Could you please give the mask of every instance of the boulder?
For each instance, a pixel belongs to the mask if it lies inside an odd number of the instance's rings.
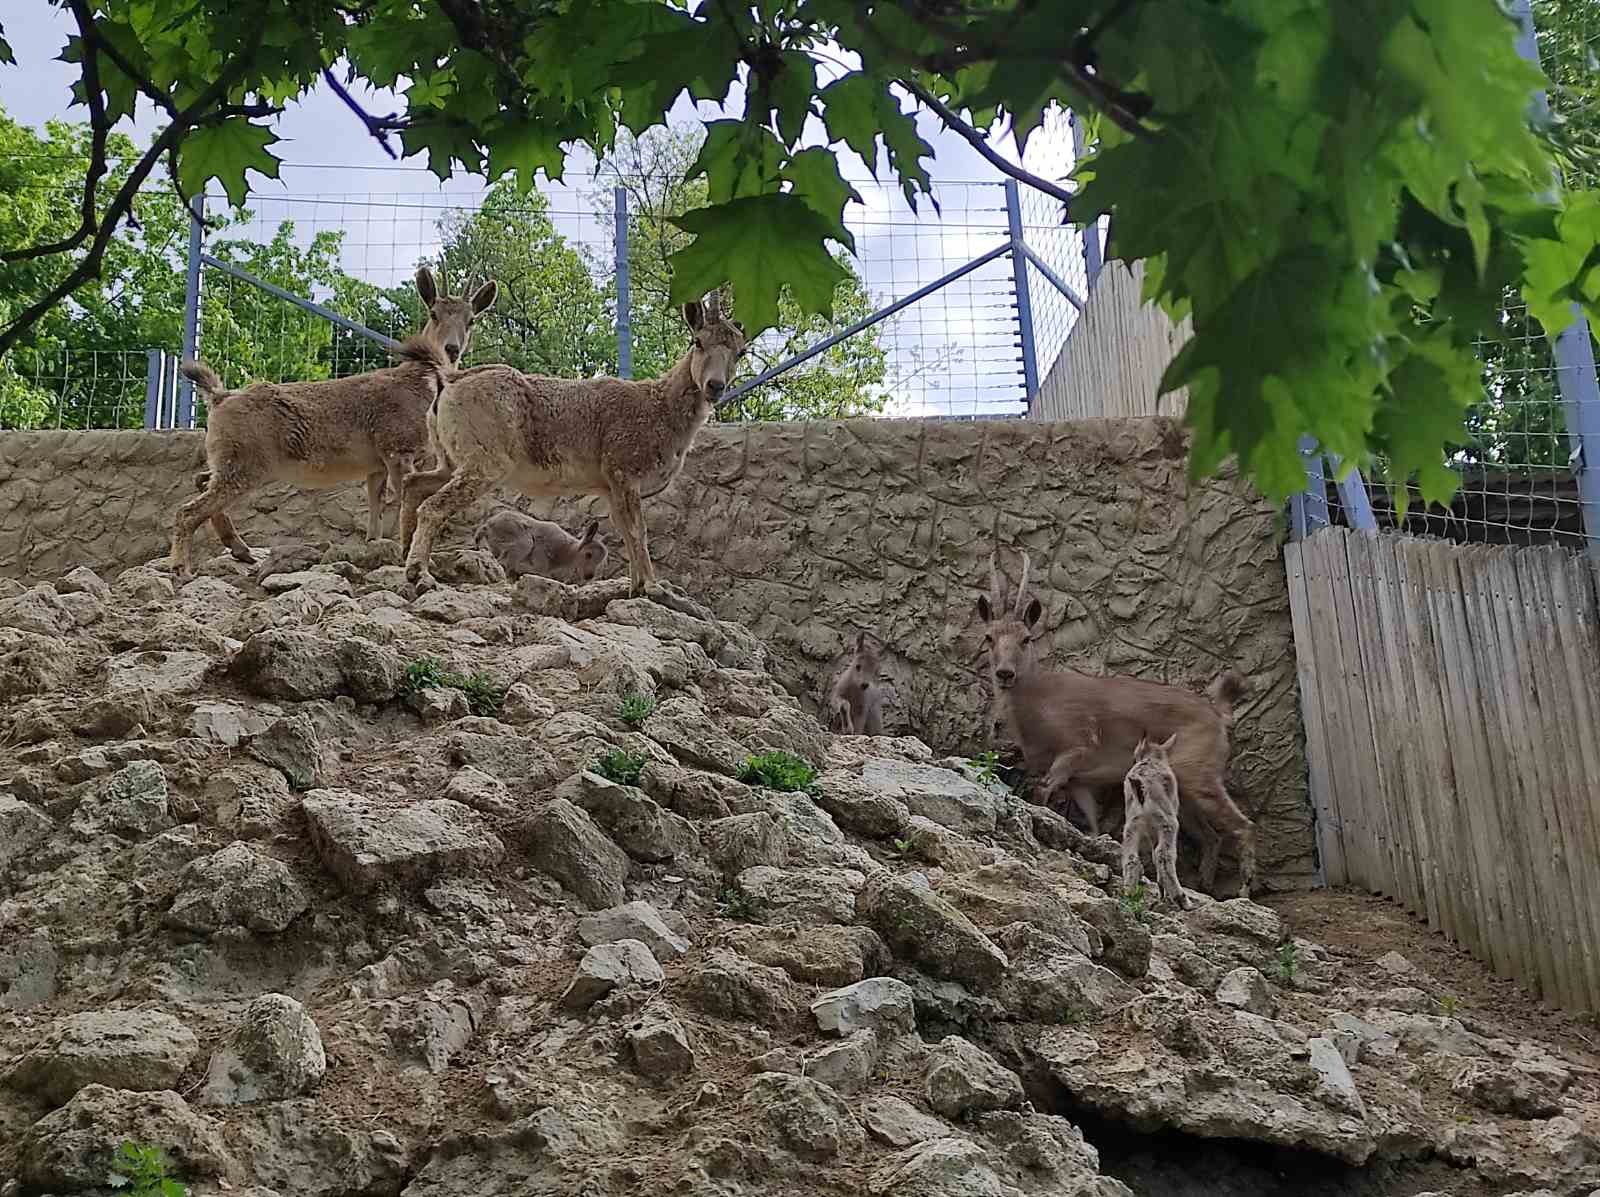
[[[504,845],[477,813],[451,799],[434,799],[407,806],[383,806],[348,790],[317,789],[306,794],[303,807],[314,845],[325,866],[352,892],[366,892],[386,884],[422,885],[441,874],[497,865],[504,857]]]
[[[689,949],[689,941],[669,927],[655,908],[642,900],[587,915],[578,922],[579,937],[587,945],[592,946],[624,940],[635,940],[645,944],[657,960],[664,961],[684,955]]]
[[[847,1038],[860,1030],[873,1030],[886,1039],[916,1031],[916,1014],[912,989],[904,983],[891,977],[874,977],[849,986],[824,993],[811,1002],[810,1008],[820,1030],[825,1034]]]
[[[622,905],[625,900],[624,883],[631,869],[628,856],[608,837],[585,811],[565,799],[556,799],[549,802],[531,817],[525,825],[528,858],[535,867],[555,878],[590,908],[604,909]]]
[[[1020,1077],[997,1062],[985,1051],[959,1036],[948,1036],[932,1048],[923,1080],[924,1092],[931,1108],[947,1117],[956,1119],[993,1110],[1012,1108],[1022,1103],[1024,1095]]]
[[[127,765],[91,788],[78,804],[71,821],[72,829],[82,835],[89,836],[109,833],[130,838],[143,837],[170,827],[174,821],[169,810],[169,794],[165,775],[160,765],[151,760],[137,760]]]
[[[187,864],[178,877],[178,893],[165,918],[170,926],[210,934],[234,926],[265,933],[282,932],[309,907],[309,898],[285,863],[258,853],[240,841],[220,851]]]
[[[637,940],[625,939],[621,941],[596,945],[586,952],[561,1000],[563,1007],[579,1011],[585,1010],[618,987],[636,985],[659,985],[665,979],[662,970],[647,946]]]
[[[172,1015],[152,1010],[97,1010],[67,1016],[51,1024],[42,1041],[22,1055],[4,1077],[9,1086],[38,1096],[56,1107],[64,1104],[87,1085],[100,1085],[113,1089],[143,1092],[173,1088],[198,1049],[198,1038]]]
[[[290,1099],[308,1094],[317,1088],[326,1072],[326,1059],[318,1027],[300,1003],[284,994],[266,994],[250,1003],[237,1029],[212,1055],[198,1101],[200,1105],[219,1106]]]
[[[897,957],[912,961],[929,974],[986,990],[998,985],[1010,964],[1005,955],[963,915],[916,876],[898,877],[883,872],[872,879],[860,895],[861,916],[877,930]]]
[[[133,1092],[92,1084],[83,1088],[64,1106],[34,1123],[22,1134],[17,1159],[17,1174],[25,1189],[56,1193],[103,1189],[109,1176],[118,1170],[118,1153],[123,1142],[159,1145],[178,1178],[226,1178],[238,1175],[238,1165],[225,1147],[219,1124],[193,1111],[175,1091]]]

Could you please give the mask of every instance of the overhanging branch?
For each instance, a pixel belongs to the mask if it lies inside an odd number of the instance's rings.
[[[945,126],[968,142],[985,160],[1007,175],[1059,200],[1064,204],[1071,204],[1072,193],[1008,160],[992,148],[985,137],[929,90],[913,78],[903,78],[897,81],[938,116]]]

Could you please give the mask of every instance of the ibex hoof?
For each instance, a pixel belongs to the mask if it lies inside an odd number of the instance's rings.
[[[247,546],[241,545],[230,549],[231,556],[237,561],[247,565],[257,565],[263,559]]]
[[[429,573],[424,572],[411,579],[411,586],[414,596],[420,596],[436,588],[438,584],[434,576]]]

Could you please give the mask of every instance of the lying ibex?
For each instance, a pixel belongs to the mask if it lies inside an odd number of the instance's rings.
[[[838,732],[876,736],[881,734],[884,690],[879,678],[880,648],[867,645],[865,633],[860,632],[850,662],[837,678],[830,694],[829,711],[830,727]]]
[[[305,383],[258,383],[238,391],[228,391],[215,371],[202,362],[186,362],[181,367],[208,402],[204,491],[180,507],[175,520],[171,565],[180,575],[189,573],[193,532],[207,519],[236,560],[253,564],[255,557],[234,527],[225,510],[250,493],[278,480],[316,489],[365,478],[369,507],[367,540],[380,537],[384,489],[399,499],[402,480],[428,448],[426,415],[442,384],[443,370],[453,366],[466,349],[473,320],[494,303],[496,282],[484,283],[470,300],[439,294],[432,274],[425,266],[416,272],[416,286],[430,313],[423,329],[395,352],[400,364],[347,378]]]
[[[694,438],[725,389],[747,342],[741,327],[722,316],[717,297],[684,305],[684,317],[694,337],[691,348],[667,375],[650,381],[608,379],[568,380],[526,374],[510,366],[484,366],[454,374],[428,414],[438,468],[409,475],[404,486],[400,537],[407,550],[406,577],[421,592],[435,585],[429,567],[432,544],[444,522],[502,484],[530,496],[608,495],[611,517],[627,548],[631,593],[638,597],[656,580],[648,552],[641,499],[658,493],[676,477]]]
[[[1219,827],[1234,839],[1241,864],[1240,896],[1249,896],[1255,865],[1253,826],[1228,795],[1224,782],[1233,704],[1243,695],[1243,680],[1231,670],[1218,675],[1202,696],[1181,688],[1127,677],[1102,677],[1039,668],[1035,660],[1042,604],[1026,594],[1030,560],[1024,552],[1022,576],[1014,605],[1007,612],[1003,600],[1003,585],[996,561],[991,557],[991,592],[978,600],[978,610],[986,625],[997,718],[1020,749],[1029,773],[1042,778],[1046,802],[1073,798],[1087,814],[1091,833],[1098,834],[1098,807],[1092,787],[1120,784],[1131,765],[1135,747],[1142,736],[1177,737],[1170,761],[1180,787],[1182,824],[1202,841],[1201,877],[1206,890],[1213,889],[1220,854]]]
[[[480,549],[487,550],[500,562],[509,577],[534,574],[572,583],[588,582],[594,578],[607,559],[607,546],[599,534],[599,520],[591,520],[580,537],[574,537],[557,524],[536,519],[511,508],[501,508],[484,519],[474,532],[474,544]]]
[[[1122,836],[1121,870],[1124,892],[1131,892],[1141,881],[1142,866],[1141,853],[1146,846],[1151,849],[1162,900],[1185,910],[1191,902],[1179,883],[1176,871],[1180,803],[1178,781],[1170,765],[1169,754],[1176,740],[1175,733],[1162,742],[1154,743],[1142,735],[1134,752],[1134,762],[1124,778],[1125,820]]]

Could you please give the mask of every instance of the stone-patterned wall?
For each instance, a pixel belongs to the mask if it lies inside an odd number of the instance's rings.
[[[1239,713],[1232,764],[1234,790],[1260,827],[1262,875],[1283,888],[1310,883],[1311,834],[1288,599],[1271,507],[1232,477],[1193,487],[1186,483],[1183,434],[1167,419],[1066,422],[873,421],[713,427],[699,438],[683,477],[647,506],[652,554],[661,572],[771,643],[785,684],[815,701],[824,693],[858,627],[889,642],[899,700],[887,713],[888,730],[912,728],[938,748],[974,752],[983,748],[988,696],[975,598],[987,585],[988,554],[997,542],[1014,579],[1019,547],[1030,551],[1056,663],[1096,672],[1126,672],[1199,689],[1225,666],[1243,671],[1253,688]],[[0,433],[0,573],[54,577],[83,562],[102,570],[147,561],[165,553],[173,508],[190,495],[204,456],[199,433]],[[365,521],[365,489],[357,484],[324,493],[271,488],[234,517],[251,544],[361,536]],[[573,527],[603,500],[555,503],[553,513]],[[624,568],[621,542],[609,530],[614,570]],[[200,530],[197,555],[217,549],[208,529]]]

